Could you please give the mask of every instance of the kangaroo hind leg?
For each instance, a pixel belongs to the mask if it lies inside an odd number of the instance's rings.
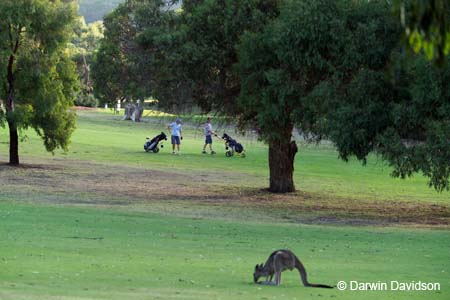
[[[281,284],[281,271],[277,271],[275,275],[275,283],[277,286]]]

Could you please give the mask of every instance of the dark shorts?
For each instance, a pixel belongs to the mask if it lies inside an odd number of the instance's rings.
[[[173,136],[172,134],[171,139],[171,143],[173,144],[180,145],[180,137],[178,136]]]
[[[212,144],[212,139],[211,135],[207,135],[206,137],[205,135],[205,144]]]

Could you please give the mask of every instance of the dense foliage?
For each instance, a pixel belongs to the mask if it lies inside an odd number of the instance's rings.
[[[101,42],[98,52],[95,57],[93,68],[94,90],[96,97],[105,103],[113,103],[118,100],[127,101],[143,100],[148,97],[153,97],[165,100],[160,102],[161,106],[175,110],[182,100],[186,107],[189,100],[190,90],[179,71],[179,55],[180,36],[178,29],[180,22],[179,16],[173,9],[176,5],[176,1],[134,0],[128,0],[106,17],[104,22],[105,30],[105,37]]]
[[[67,148],[71,134],[74,128],[75,116],[69,109],[73,102],[74,95],[78,87],[75,66],[68,56],[66,49],[67,43],[72,33],[72,23],[75,17],[75,6],[72,1],[48,0],[5,0],[0,2],[0,100],[3,104],[0,115],[0,125],[8,124],[10,136],[10,164],[19,164],[18,143],[18,130],[32,127],[41,136],[48,151],[53,151],[56,147]]]
[[[279,0],[247,0],[215,1],[183,1],[183,11],[181,16],[183,24],[181,32],[182,36],[182,48],[180,52],[180,58],[183,62],[181,72],[184,76],[192,81],[192,91],[196,101],[205,111],[221,111],[229,115],[238,114],[239,110],[236,104],[236,98],[240,91],[240,79],[234,67],[238,61],[236,48],[243,33],[247,31],[256,32],[262,30],[267,23],[278,15]]]
[[[399,16],[402,24],[405,29],[405,34],[407,42],[416,53],[423,51],[429,60],[435,60],[439,66],[443,64],[450,53],[450,1],[446,0],[396,0],[396,12]]]
[[[411,59],[406,59],[399,53],[394,53],[391,75],[388,79],[384,73],[362,72],[352,80],[348,93],[334,103],[338,108],[332,113],[328,113],[329,119],[329,136],[336,144],[342,158],[346,159],[351,155],[355,155],[360,159],[364,160],[368,153],[374,151],[378,153],[394,167],[393,176],[404,178],[419,172],[430,178],[429,184],[437,190],[449,189],[450,163],[450,69],[448,65],[441,69],[435,68],[422,56],[417,56]]]
[[[79,76],[80,90],[77,94],[73,104],[80,106],[94,107],[98,106],[98,100],[94,97],[93,90],[93,85],[91,73],[91,67],[93,62],[93,58],[98,48],[99,43],[103,36],[103,23],[99,21],[86,25],[84,18],[80,16],[75,24],[74,33],[69,46],[69,50],[72,60],[76,63],[78,76]]]

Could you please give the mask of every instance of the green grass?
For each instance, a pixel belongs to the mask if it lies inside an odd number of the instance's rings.
[[[105,209],[54,207],[49,206],[21,205],[5,202],[0,205],[0,279],[0,296],[1,300],[40,299],[288,299],[322,299],[326,298],[349,299],[448,299],[450,295],[448,243],[450,236],[448,231],[324,227],[300,225],[224,221],[163,216],[155,214],[134,213]],[[345,291],[303,288],[297,272],[285,272],[281,287],[259,286],[252,284],[252,268],[257,263],[263,262],[272,250],[286,247],[294,250],[306,266],[311,282],[334,284],[341,280],[366,282],[413,281],[440,282],[441,292]]]
[[[216,156],[200,154],[203,141],[201,127],[185,126],[182,156],[173,156],[167,147],[157,154],[145,153],[142,148],[146,136],[152,137],[164,129],[171,119],[155,118],[148,122],[132,124],[105,112],[81,112],[68,154],[57,150],[54,156],[44,151],[41,140],[31,131],[27,131],[28,140],[20,144],[22,162],[33,167],[14,169],[0,164],[0,300],[97,299],[318,299],[450,299],[450,232],[447,227],[440,229],[379,227],[325,226],[293,224],[306,206],[324,197],[328,206],[342,209],[339,203],[346,201],[352,205],[384,206],[389,211],[402,203],[417,210],[440,207],[442,218],[448,217],[449,193],[439,194],[426,186],[427,179],[419,176],[406,180],[392,179],[389,175],[391,169],[371,155],[366,167],[355,161],[345,163],[337,159],[337,152],[329,145],[301,145],[295,167],[296,186],[303,192],[294,195],[276,196],[258,191],[268,185],[267,147],[253,138],[237,136],[247,149],[247,158],[226,158],[222,144],[215,140]],[[281,287],[253,285],[252,280],[253,265],[263,262],[272,250],[289,247],[305,264],[311,282],[329,284],[353,280],[361,282],[417,281],[441,283],[441,291],[344,291],[306,288],[301,285],[297,272],[285,272]],[[7,130],[0,128],[0,161],[7,161]],[[252,195],[248,198],[238,198],[239,188]],[[223,198],[229,190],[235,199]],[[350,222],[354,216],[347,212]]]
[[[166,147],[157,155],[143,152],[143,145],[146,136],[152,137],[161,131],[168,132],[166,127],[172,118],[154,118],[152,123],[135,123],[120,121],[121,117],[107,113],[79,112],[77,129],[73,135],[69,153],[56,151],[55,158],[79,159],[119,165],[124,164],[162,170],[173,169],[203,172],[216,171],[235,172],[241,174],[248,174],[246,181],[241,183],[242,186],[258,187],[263,188],[268,186],[268,174],[267,147],[253,138],[238,137],[246,148],[247,155],[245,159],[225,158],[223,144],[217,138],[214,145],[218,153],[214,158],[200,154],[203,145],[202,126],[196,128],[186,126],[182,148],[183,156],[174,158],[170,153],[170,144],[166,142]],[[307,193],[356,199],[417,201],[439,203],[448,203],[450,192],[438,193],[426,185],[428,180],[420,175],[404,180],[392,178],[390,174],[391,170],[384,162],[374,156],[370,156],[366,167],[354,159],[347,163],[338,159],[338,155],[331,145],[315,145],[301,144],[296,158],[294,178],[298,189]],[[50,158],[51,154],[45,152],[41,140],[31,131],[27,131],[28,140],[20,145],[21,160],[26,162],[28,158]],[[0,128],[0,159],[7,160],[7,130]]]

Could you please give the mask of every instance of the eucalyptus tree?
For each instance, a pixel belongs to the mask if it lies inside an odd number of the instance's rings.
[[[174,26],[175,18],[175,13],[171,8],[171,4],[178,1],[148,0],[126,0],[104,18],[104,35],[94,59],[93,68],[94,92],[97,98],[107,103],[113,103],[118,100],[144,99],[158,94],[157,87],[162,85],[168,57],[172,43],[172,31],[168,30]],[[156,86],[154,81],[160,81],[160,85]],[[165,91],[162,87],[159,91]]]
[[[31,127],[35,129],[38,135],[42,138],[47,151],[52,151],[59,147],[66,150],[68,146],[70,137],[74,129],[75,116],[69,109],[73,102],[73,98],[77,88],[77,77],[74,63],[69,58],[66,51],[67,43],[72,34],[73,24],[76,13],[76,7],[74,1],[46,0],[1,0],[0,5],[0,100],[5,108],[0,109],[0,125],[8,125],[10,141],[9,164],[19,164],[19,130]]]
[[[404,178],[419,173],[429,177],[429,184],[439,191],[449,188],[450,164],[450,100],[449,67],[436,68],[420,54],[408,59],[400,45],[401,27],[397,19],[390,14],[391,8],[385,1],[369,1],[298,0],[288,2],[281,11],[280,16],[261,33],[249,33],[245,35],[239,48],[239,67],[242,81],[239,103],[247,122],[254,122],[260,129],[260,136],[269,144],[270,190],[280,192],[293,190],[293,161],[296,149],[291,137],[293,126],[299,128],[304,136],[317,141],[324,137],[334,142],[341,158],[346,161],[353,155],[364,163],[371,152],[376,153],[393,167],[392,176]]]
[[[334,99],[339,91],[345,91],[347,85],[360,70],[368,69],[379,70],[386,65],[391,51],[398,41],[398,33],[387,6],[372,2],[360,1],[309,0],[285,2],[278,18],[259,33],[247,33],[242,39],[239,49],[239,67],[241,82],[241,91],[238,104],[242,112],[241,122],[258,128],[262,139],[269,144],[270,190],[276,192],[289,192],[295,190],[293,177],[294,159],[298,148],[292,137],[294,127],[300,129],[304,137],[317,141],[327,134],[327,114],[333,114],[336,108],[328,99]]]

